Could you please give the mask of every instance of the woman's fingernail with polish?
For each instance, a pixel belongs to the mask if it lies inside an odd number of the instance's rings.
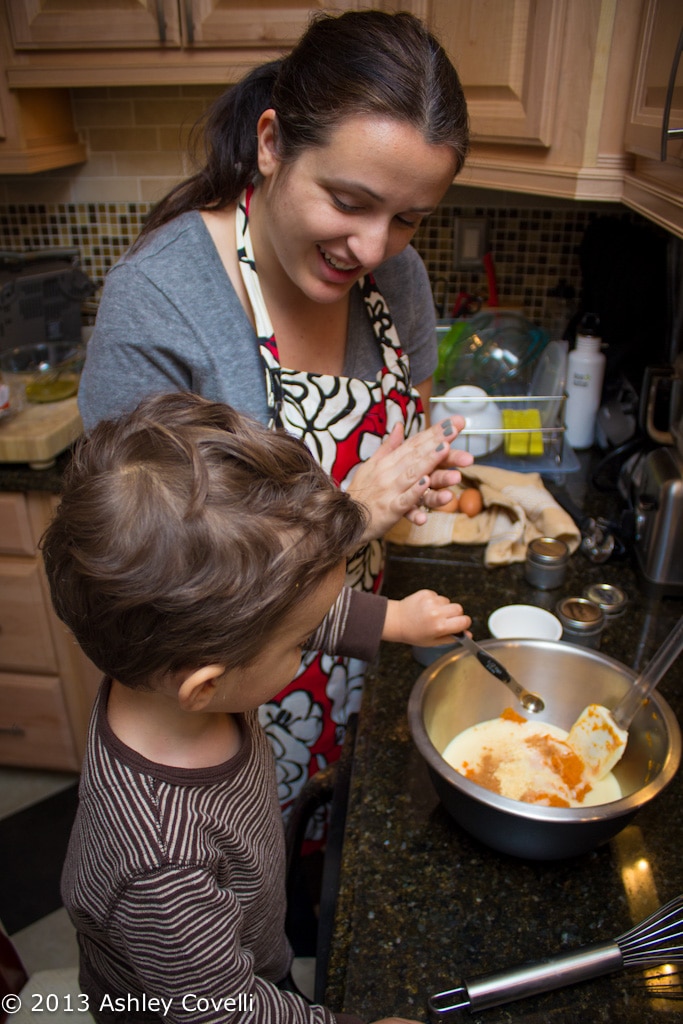
[[[441,423],[441,425],[444,435],[449,436],[455,431],[450,420],[446,420]]]
[[[436,447],[435,451],[437,452],[441,451],[446,447],[444,443],[442,442]]]
[[[426,482],[426,477],[422,477],[418,482],[419,485],[421,486],[425,484]]]

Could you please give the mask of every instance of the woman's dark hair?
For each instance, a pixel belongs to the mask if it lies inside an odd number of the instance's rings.
[[[41,542],[54,608],[98,669],[131,687],[149,687],[165,673],[220,662],[235,668],[251,663],[283,621],[359,543],[366,523],[364,510],[331,482],[301,441],[281,431],[269,431],[229,407],[191,394],[176,393],[144,399],[136,411],[118,421],[103,421],[77,446],[59,507]]]
[[[178,185],[153,210],[143,230],[143,235],[188,210],[218,208],[235,201],[247,185],[258,179],[256,126],[260,116],[269,107],[277,113],[279,157],[290,162],[305,148],[325,145],[331,134],[347,117],[359,114],[393,118],[416,128],[428,144],[451,146],[456,154],[458,172],[462,167],[469,145],[468,116],[464,94],[457,74],[443,48],[416,17],[405,12],[395,13],[368,10],[316,15],[295,48],[283,59],[258,67],[218,99],[195,128],[194,139],[203,128],[204,166],[195,175]]]

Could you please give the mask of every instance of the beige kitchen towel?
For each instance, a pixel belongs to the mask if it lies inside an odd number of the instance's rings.
[[[453,490],[459,493],[466,487],[476,487],[480,490],[484,507],[481,513],[471,519],[463,513],[432,512],[423,526],[415,526],[403,518],[387,535],[387,539],[397,544],[442,546],[453,543],[486,545],[484,563],[490,566],[501,565],[524,561],[528,544],[537,537],[546,536],[563,539],[572,553],[580,545],[580,532],[574,522],[546,489],[539,473],[519,473],[488,466],[474,465],[462,471],[462,484]]]

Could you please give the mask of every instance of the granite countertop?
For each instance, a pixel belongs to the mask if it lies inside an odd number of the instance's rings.
[[[33,469],[28,464],[20,463],[0,463],[0,492],[18,492],[37,491],[53,493],[59,493],[63,474],[71,459],[71,448],[57,455],[54,465],[44,469]]]
[[[613,840],[587,855],[554,862],[527,861],[493,851],[468,835],[442,808],[410,736],[406,712],[409,693],[422,670],[406,646],[383,644],[378,662],[369,670],[357,731],[334,929],[325,1000],[328,1006],[373,1021],[390,1014],[425,1021],[428,997],[482,975],[593,943],[613,940],[667,900],[683,892],[683,772]],[[485,570],[480,547],[451,546],[444,548],[391,548],[384,593],[396,598],[426,586],[458,598],[472,617],[474,638],[488,639],[487,616],[496,606],[518,602],[552,606],[562,596],[579,595],[589,582],[610,582],[625,590],[630,601],[625,614],[607,625],[600,650],[637,671],[645,665],[683,612],[683,600],[646,598],[628,558],[593,565],[580,552],[571,557],[567,579],[560,589],[550,592],[535,591],[525,580],[522,564]],[[511,1021],[537,1022],[651,1024],[681,1012],[681,1002],[661,997],[640,971],[629,970],[481,1012],[457,1011],[452,1019],[493,1024]],[[572,498],[587,510],[606,512],[613,499],[597,494],[585,472],[572,481]],[[659,687],[679,720],[683,722],[683,662],[679,658]]]

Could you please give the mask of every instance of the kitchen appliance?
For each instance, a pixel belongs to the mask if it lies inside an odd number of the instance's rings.
[[[644,589],[650,596],[683,596],[683,457],[677,448],[672,446],[661,446],[640,455],[630,470],[630,497],[635,519],[634,549],[636,564]]]
[[[20,346],[61,341],[78,342],[81,338],[81,304],[96,291],[95,285],[78,266],[79,254],[78,249],[49,249],[21,253],[6,251],[0,252],[0,352]]]
[[[645,368],[638,410],[638,420],[641,430],[655,443],[665,445],[674,445],[674,436],[671,428],[675,413],[675,405],[680,387],[683,383],[679,377],[677,386],[674,366],[649,366]]]
[[[491,677],[468,652],[459,650],[443,657],[421,673],[413,688],[408,702],[408,728],[444,807],[461,827],[492,849],[523,858],[549,861],[583,854],[612,838],[630,823],[640,809],[655,799],[675,776],[681,760],[681,734],[676,717],[660,693],[655,692],[633,720],[624,756],[613,771],[624,796],[617,800],[590,807],[550,807],[507,798],[480,785],[454,770],[441,755],[453,738],[471,726],[500,716],[511,703],[501,683]],[[560,641],[536,640],[488,640],[483,646],[529,687],[543,696],[546,709],[532,720],[547,722],[569,731],[583,709],[592,702],[613,708],[633,684],[637,674],[618,661],[595,650]]]

